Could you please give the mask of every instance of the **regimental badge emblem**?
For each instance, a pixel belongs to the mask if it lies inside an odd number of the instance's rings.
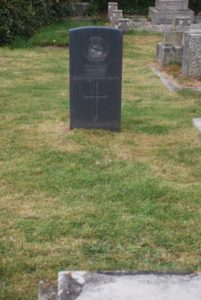
[[[109,51],[109,48],[107,44],[102,37],[96,36],[90,38],[90,43],[88,48],[87,57],[88,61],[93,62],[103,62],[108,55]]]

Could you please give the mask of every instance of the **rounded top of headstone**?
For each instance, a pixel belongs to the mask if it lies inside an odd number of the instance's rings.
[[[120,30],[111,26],[112,27],[108,26],[84,26],[82,27],[78,27],[70,29],[69,32],[80,31],[89,30],[87,31],[94,30],[109,31],[115,32],[113,31],[121,32]]]

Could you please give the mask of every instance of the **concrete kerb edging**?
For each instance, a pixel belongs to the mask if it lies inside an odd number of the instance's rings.
[[[175,92],[182,89],[182,87],[175,82],[172,82],[169,78],[156,67],[151,64],[149,65],[154,74],[158,76],[162,82],[170,92]]]
[[[201,87],[192,87],[184,86],[180,85],[171,78],[172,79],[168,78],[168,77],[164,72],[160,71],[157,67],[152,64],[149,64],[149,66],[155,75],[156,75],[160,78],[162,82],[170,92],[174,92],[187,90],[201,92]]]

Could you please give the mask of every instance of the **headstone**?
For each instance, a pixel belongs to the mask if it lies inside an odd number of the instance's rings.
[[[82,128],[105,129],[116,131],[120,131],[121,105],[121,92],[122,70],[122,31],[109,27],[103,27],[81,27],[70,30],[70,128]]]
[[[130,20],[127,18],[120,18],[118,22],[118,29],[122,30],[124,33],[128,32],[130,29]]]
[[[169,45],[162,43],[164,42],[159,42],[157,45],[157,60],[159,64],[163,66],[164,65],[173,64],[171,63],[181,64],[182,60],[183,46],[177,45]]]
[[[111,22],[112,14],[113,10],[118,10],[118,3],[116,2],[108,2],[108,18]]]
[[[149,18],[150,18],[153,25],[168,24],[172,24],[172,22],[175,18],[179,16],[184,17],[189,17],[193,22],[194,16],[194,12],[188,8],[188,0],[156,0],[155,5],[155,7],[150,7],[149,10]]]
[[[201,29],[192,29],[185,33],[184,38],[184,49],[182,65],[182,73],[184,76],[201,79]]]
[[[182,63],[183,45],[183,31],[181,31],[177,32],[177,24],[181,24],[181,22],[184,19],[180,20],[180,17],[177,17],[173,22],[172,26],[171,31],[165,31],[164,33],[164,37],[163,42],[159,42],[157,45],[157,59],[159,64],[163,66],[168,64],[175,63],[180,64]]]
[[[123,17],[123,11],[121,10],[113,10],[112,13],[111,22],[112,26],[117,27],[118,27],[119,18],[120,19],[124,18]]]

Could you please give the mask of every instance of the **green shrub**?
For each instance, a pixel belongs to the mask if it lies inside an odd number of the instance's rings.
[[[74,2],[78,0],[0,0],[0,46],[9,44],[13,42],[13,40],[20,38],[29,38],[39,27],[43,25],[63,18],[70,14],[70,2]],[[153,6],[156,0],[119,0],[118,3],[119,7],[125,11],[123,12],[134,13],[147,13],[149,6]],[[105,11],[107,10],[108,0],[88,0],[90,3],[90,10],[91,14],[95,14],[96,12]],[[201,0],[190,0],[189,4],[192,9],[197,12],[201,11]]]
[[[43,0],[0,0],[0,18],[1,22],[0,27],[0,46],[5,45],[11,43],[15,39],[19,37],[22,38],[27,38],[31,36],[41,25],[46,24],[52,21],[63,17],[68,14],[69,1]]]
[[[155,0],[118,0],[118,6],[124,10],[124,11],[134,13],[145,13],[148,11],[148,7],[150,6],[154,6],[155,2]],[[93,5],[96,5],[98,10],[101,11],[107,10],[107,5],[108,1],[106,0],[92,0],[91,2],[95,4]],[[190,0],[189,3],[190,7],[197,12],[200,10],[201,10],[201,1],[199,0]]]
[[[190,9],[191,8],[197,13],[201,11],[201,1],[199,0],[190,0],[189,7],[190,5]]]
[[[0,45],[8,44],[15,38],[19,36],[24,38],[32,35],[35,29],[43,23],[42,20],[40,21],[37,15],[37,10],[35,6],[33,1],[28,1],[25,3],[19,0],[9,0],[11,1],[2,0],[0,4],[0,16],[1,20],[0,31]]]

